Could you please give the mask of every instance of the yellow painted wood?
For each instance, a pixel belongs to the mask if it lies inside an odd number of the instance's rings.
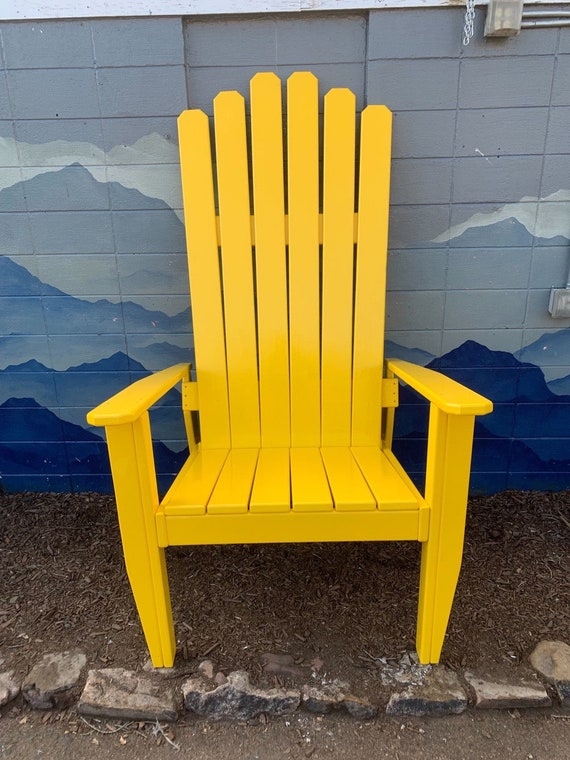
[[[296,447],[312,447],[320,445],[320,310],[318,297],[320,273],[319,256],[319,177],[318,132],[318,83],[313,74],[298,71],[289,78],[287,91],[288,161],[289,316],[290,334],[291,446]]]
[[[97,426],[109,426],[133,422],[161,398],[167,392],[179,382],[188,378],[189,372],[189,364],[178,364],[137,381],[105,401],[86,415],[88,423]]]
[[[197,364],[197,375],[201,391],[200,406],[201,440],[205,448],[228,448],[231,442],[230,433],[225,345],[214,198],[211,149],[208,117],[201,110],[183,111],[178,120],[183,197],[193,322],[193,332]]]
[[[196,382],[188,381],[182,383],[182,409],[189,411],[195,411],[199,410],[198,384]]]
[[[354,195],[355,173],[355,114],[356,102],[354,94],[346,89],[334,89],[325,96],[324,117],[323,241],[322,281],[321,412],[321,446],[349,446],[351,439],[352,345],[354,248],[353,244],[355,201]]]
[[[335,446],[337,447],[322,447],[321,453],[333,498],[335,509],[339,511],[350,511],[375,510],[377,506],[376,500],[367,484],[359,467],[348,447]]]
[[[291,508],[290,461],[289,448],[266,448],[260,450],[249,507],[251,512],[288,512]]]
[[[408,509],[417,510],[421,499],[409,487],[396,470],[384,451],[377,447],[353,447],[352,452],[359,467],[381,510]]]
[[[353,226],[353,243],[356,243],[358,239],[358,215],[355,211],[354,215]],[[319,244],[322,244],[323,240],[323,213],[318,213],[319,227]],[[251,215],[250,220],[252,243],[254,245],[256,244],[255,233],[255,216]],[[284,213],[285,241],[287,245],[289,242],[288,234],[289,222],[289,215]],[[221,245],[220,228],[219,217],[216,217],[217,231],[217,236],[218,244]]]
[[[357,262],[355,292],[352,428],[352,444],[356,446],[378,445],[380,440],[382,391],[384,326],[390,173],[391,113],[385,106],[368,106],[361,114],[361,130],[359,182]]]
[[[162,507],[165,514],[205,514],[207,504],[229,452],[229,449],[206,449],[200,444],[194,449],[162,501]]]
[[[493,408],[492,402],[448,377],[425,367],[418,366],[402,360],[389,360],[387,363],[388,369],[430,401],[447,413],[454,415],[484,415],[490,413]]]
[[[333,510],[333,502],[322,458],[319,449],[315,448],[292,448],[290,452],[292,504],[294,511],[305,511],[317,512]]]
[[[258,449],[237,449],[233,448],[229,453],[207,506],[208,515],[239,513],[247,513],[255,473],[258,455]]]
[[[214,99],[217,183],[220,218],[224,311],[231,436],[232,447],[258,447],[260,443],[258,379],[256,333],[254,303],[252,250],[250,228],[250,208],[247,148],[244,99],[238,92],[223,92]]]
[[[251,81],[251,125],[256,277],[260,401],[261,419],[261,445],[269,447],[288,447],[290,443],[289,367],[287,284],[287,271],[284,215],[285,209],[284,184],[283,130],[281,96],[281,81],[271,72],[257,74]]]
[[[302,512],[291,510],[287,513],[259,514],[251,511],[244,515],[208,515],[185,518],[176,516],[165,517],[169,545],[190,545],[217,544],[364,541],[389,540],[417,540],[418,530],[418,511],[379,511],[341,512],[334,510],[323,512]]]
[[[144,412],[134,423],[107,427],[107,435],[120,529],[126,568],[152,661],[154,667],[170,667],[173,663],[176,648],[164,551],[158,545],[155,521],[155,513],[158,507],[158,499],[148,413]]]
[[[426,477],[426,502],[431,508],[429,535],[422,547],[416,642],[420,663],[438,662],[450,614],[461,565],[466,513],[474,422],[474,415],[448,415],[432,404],[430,415]]]

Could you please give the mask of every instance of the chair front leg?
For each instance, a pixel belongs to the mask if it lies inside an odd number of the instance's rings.
[[[149,418],[146,412],[131,423],[109,426],[106,430],[123,548],[127,572],[147,644],[154,667],[172,667],[175,655],[175,641],[164,549],[158,546],[155,519],[155,512],[158,506],[158,496]]]
[[[455,415],[444,413],[432,403],[430,413],[425,498],[430,510],[430,521],[428,538],[422,546],[416,646],[421,664],[438,663],[440,657],[460,570],[462,559],[474,423],[474,415]]]

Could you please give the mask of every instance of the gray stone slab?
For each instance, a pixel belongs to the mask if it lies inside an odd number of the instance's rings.
[[[58,69],[11,70],[7,72],[14,118],[32,119],[87,118],[99,116],[99,103],[97,95],[97,84],[94,69],[67,68]]]
[[[462,9],[407,9],[401,10],[382,10],[370,12],[369,27],[368,58],[372,60],[378,59],[441,58],[458,56],[460,51],[464,18]]]
[[[97,76],[102,117],[159,116],[177,115],[187,107],[184,66],[135,66],[131,67],[98,69]]]
[[[251,685],[248,674],[243,671],[236,671],[229,674],[226,683],[212,689],[211,684],[200,678],[192,678],[183,683],[182,690],[185,709],[212,720],[223,719],[241,721],[246,721],[264,714],[270,716],[279,716],[293,713],[300,704],[300,691],[279,688],[269,689],[260,689]]]
[[[533,668],[544,678],[555,687],[559,697],[565,704],[570,703],[570,647],[567,643],[560,641],[541,641],[535,648],[530,656],[530,662]]]
[[[298,68],[300,64],[316,64],[360,62],[364,61],[366,45],[366,26],[365,17],[358,15],[344,15],[329,14],[324,16],[307,14],[300,18],[288,17],[279,19],[275,24],[276,64],[293,64]]]
[[[95,60],[97,67],[144,66],[178,64],[184,64],[184,48],[181,18],[148,18],[132,18],[95,19],[90,22],[93,38]]]
[[[90,27],[86,21],[28,21],[4,24],[2,28],[2,38],[7,69],[41,69],[94,67]]]
[[[459,75],[459,59],[419,59],[409,60],[369,61],[367,68],[367,103],[384,103],[392,110],[455,109],[457,102],[457,90]]]
[[[552,97],[551,104],[554,106],[566,106],[570,105],[570,87],[567,85],[570,80],[570,55],[561,55],[557,57],[557,62],[552,90]]]
[[[185,26],[188,62],[190,67],[225,66],[248,66],[271,65],[275,63],[275,21],[267,18],[242,18],[235,20],[220,19],[212,21],[190,19]]]
[[[176,702],[172,690],[164,681],[147,674],[140,674],[120,668],[89,670],[87,681],[78,704],[78,713],[85,715],[115,718],[126,720],[153,721],[175,721],[178,716]]]
[[[451,197],[452,177],[452,160],[429,158],[421,159],[412,158],[408,159],[393,159],[392,164],[392,170],[390,192],[391,204],[420,204],[424,203],[437,204],[444,204],[449,202]]]
[[[80,679],[87,662],[86,656],[78,651],[68,651],[60,653],[46,654],[40,661],[36,663],[24,680],[22,686],[22,694],[33,709],[65,708],[74,702],[77,694]]]
[[[549,111],[547,107],[539,108],[486,109],[460,110],[457,119],[456,156],[479,156],[484,155],[493,158],[504,155],[512,155],[521,156],[531,154],[543,154]]]
[[[457,203],[486,202],[498,202],[502,203],[517,202],[524,196],[537,197],[539,193],[542,164],[542,155],[526,156],[504,156],[500,157],[483,155],[474,157],[465,157],[456,159],[454,165],[452,200]]]
[[[15,670],[10,670],[8,671],[0,672],[0,707],[12,700],[20,693],[20,683],[15,677]]]
[[[386,714],[393,715],[436,716],[461,713],[467,708],[467,697],[460,683],[457,675],[441,666],[434,666],[421,683],[409,685],[405,690],[392,694],[386,708]]]
[[[551,701],[544,687],[535,680],[527,678],[517,678],[513,675],[498,678],[490,675],[465,671],[464,678],[473,691],[475,698],[475,707],[483,709],[516,709],[542,707],[547,707],[551,706]]]
[[[453,156],[456,113],[455,110],[428,110],[424,111],[399,111],[394,114],[392,152],[394,158],[410,158],[449,157]]]
[[[552,56],[526,56],[528,57],[483,58],[463,59],[461,66],[461,81],[459,95],[459,107],[464,108],[479,108],[537,106],[549,105],[554,62]]]

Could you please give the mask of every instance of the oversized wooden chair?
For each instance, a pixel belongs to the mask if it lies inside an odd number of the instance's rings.
[[[369,105],[362,114],[357,158],[355,95],[347,89],[332,89],[324,99],[323,139],[320,147],[318,83],[311,73],[294,73],[287,82],[286,148],[283,144],[282,83],[273,73],[258,73],[252,80],[248,134],[244,97],[236,92],[222,92],[214,100],[215,154],[211,152],[209,118],[200,110],[186,110],[179,118],[180,150],[197,372],[197,381],[190,381],[189,365],[177,365],[138,381],[89,413],[88,422],[106,427],[126,567],[154,667],[172,665],[176,650],[164,551],[170,545],[393,540],[421,541],[422,551],[416,645],[421,663],[438,662],[461,564],[474,418],[493,409],[489,400],[428,369],[383,357],[391,127],[391,112],[383,105]],[[180,381],[191,454],[163,500],[158,499],[148,409]],[[390,449],[398,393],[397,376],[431,402],[425,493],[420,494]],[[191,412],[199,412],[201,441],[194,440]]]

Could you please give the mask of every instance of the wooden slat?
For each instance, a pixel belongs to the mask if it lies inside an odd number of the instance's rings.
[[[172,486],[165,496],[162,502],[162,507],[166,515],[179,514],[203,514],[218,478],[228,453],[228,449],[206,449],[199,445],[192,452]]]
[[[250,512],[282,512],[289,511],[291,507],[290,467],[289,448],[266,448],[260,450],[250,502]]]
[[[202,111],[184,111],[178,119],[184,209],[193,320],[193,331],[200,389],[201,434],[203,448],[226,448],[230,446],[230,432],[224,332],[218,252],[209,127],[208,118]]]
[[[418,496],[412,488],[408,487],[400,475],[394,468],[382,450],[377,447],[352,447],[352,453],[378,503],[378,508],[382,510],[392,510],[397,509],[410,510],[419,508]]]
[[[327,511],[333,509],[333,503],[323,462],[319,449],[315,448],[293,448],[290,452],[292,501],[293,511]]]
[[[354,226],[355,138],[355,95],[347,89],[334,89],[325,96],[324,126],[323,250],[321,379],[322,385],[321,418],[322,446],[349,446],[351,438],[352,341],[353,301]]]
[[[318,145],[318,83],[313,74],[298,71],[289,78],[287,94],[288,128],[288,146],[289,282],[291,433],[291,444],[295,447],[319,446],[320,441],[320,385],[319,370],[320,358],[319,271],[319,168]]]
[[[232,447],[258,447],[260,442],[256,328],[255,324],[248,168],[244,99],[238,92],[222,92],[214,99],[217,178],[222,256],[223,291],[229,402]]]
[[[334,502],[335,509],[341,511],[355,511],[376,510],[377,503],[366,482],[361,471],[348,447],[336,446],[321,449],[321,454],[325,467]]]
[[[247,512],[256,466],[258,454],[258,449],[232,449],[228,455],[207,506],[207,514],[234,514]]]
[[[369,106],[362,113],[361,126],[357,261],[355,297],[352,420],[352,443],[359,446],[378,445],[380,439],[383,361],[383,347],[385,320],[386,260],[388,231],[390,168],[391,112],[384,106]]]
[[[251,124],[256,276],[257,294],[258,338],[261,426],[261,446],[289,447],[290,443],[289,368],[286,252],[284,214],[284,175],[281,92],[281,82],[274,73],[259,73],[251,80]]]

